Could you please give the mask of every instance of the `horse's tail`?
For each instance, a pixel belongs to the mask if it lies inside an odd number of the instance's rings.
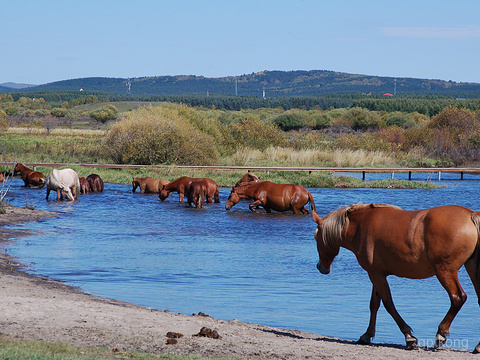
[[[198,199],[197,208],[202,208],[205,201],[206,195],[204,186],[200,186],[200,190],[198,195]]]
[[[311,210],[317,211],[316,210],[315,204],[313,196],[309,191],[308,195],[311,208]]]
[[[476,228],[477,232],[477,242],[475,251],[473,255],[474,256],[476,256],[476,283],[479,284],[480,280],[480,212],[474,212],[471,214],[471,218]]]

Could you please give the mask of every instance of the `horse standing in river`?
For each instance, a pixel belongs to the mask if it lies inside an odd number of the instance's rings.
[[[395,321],[405,337],[407,350],[417,347],[417,340],[412,334],[412,330],[401,317],[395,308],[386,277],[390,275],[414,279],[428,278],[435,275],[450,297],[450,308],[439,325],[435,340],[436,349],[444,344],[452,322],[467,298],[458,280],[458,270],[463,265],[467,271],[480,300],[480,214],[465,207],[450,205],[415,211],[406,211],[391,205],[357,204],[333,212],[322,218],[313,210],[313,218],[317,225],[315,236],[319,258],[317,268],[323,274],[328,274],[334,259],[338,254],[341,246],[353,252],[362,268],[367,271],[373,285],[370,306],[370,321],[367,329],[357,342],[361,344],[369,344],[375,335],[376,317],[381,301]],[[475,352],[480,352],[480,343],[475,347]]]
[[[291,184],[278,184],[268,181],[262,181],[258,182],[251,182],[232,188],[231,192],[225,206],[226,210],[229,210],[242,199],[247,199],[249,198],[255,200],[248,206],[252,212],[256,212],[255,207],[262,206],[268,214],[272,210],[282,212],[291,210],[296,214],[302,213],[308,215],[308,211],[303,207],[310,201],[311,208],[315,211],[315,204],[312,194],[303,187],[299,185]]]
[[[90,186],[90,190],[93,192],[103,192],[104,188],[104,182],[98,174],[94,174],[92,173],[86,177],[86,179],[88,182]]]
[[[22,179],[24,182],[25,187],[33,187],[42,188],[46,184],[46,180],[44,174],[38,171],[29,168],[21,163],[17,163],[14,168],[14,174],[20,171]]]
[[[246,174],[239,180],[237,182],[234,186],[235,187],[237,187],[245,184],[251,182],[259,182],[260,180],[257,176],[250,172],[249,172]]]
[[[187,188],[186,195],[190,206],[194,205],[195,208],[202,208],[205,202],[210,203],[216,202],[217,204],[219,201],[219,186],[213,179],[206,178],[193,179]]]
[[[78,198],[80,191],[80,183],[78,174],[72,169],[66,168],[68,169],[60,169],[62,170],[53,169],[47,178],[47,190],[46,199],[47,201],[51,190],[56,191],[57,195],[57,201],[64,197],[72,201]]]
[[[135,192],[138,187],[140,188],[140,193],[159,193],[163,187],[165,185],[169,183],[169,181],[164,179],[157,179],[150,177],[136,177],[138,178],[133,178],[132,183],[132,192]]]

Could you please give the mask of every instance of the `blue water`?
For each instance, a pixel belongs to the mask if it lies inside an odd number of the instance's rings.
[[[334,262],[331,274],[322,276],[316,269],[318,257],[313,236],[316,227],[311,217],[287,213],[255,214],[248,211],[248,201],[242,201],[228,212],[223,208],[230,189],[220,189],[220,204],[210,204],[199,210],[178,203],[178,195],[173,194],[164,202],[157,201],[157,196],[132,193],[130,185],[105,184],[105,192],[83,195],[75,202],[45,201],[46,190],[24,189],[22,180],[15,178],[6,199],[15,206],[33,205],[36,209],[60,212],[59,216],[19,226],[36,231],[34,235],[20,238],[6,245],[6,251],[27,265],[29,271],[66,282],[92,294],[126,301],[156,309],[188,314],[202,312],[220,319],[250,322],[355,340],[366,330],[369,318],[370,280],[349,251],[342,249]],[[357,189],[309,189],[314,196],[318,212],[322,216],[341,206],[361,202],[391,203],[410,210],[448,204],[458,204],[480,211],[480,200],[478,196],[480,176],[464,175],[467,180],[459,181],[459,174],[442,174],[444,188],[431,190]],[[397,309],[414,331],[421,345],[431,345],[439,323],[449,308],[448,296],[436,279],[413,280],[390,277],[389,281]],[[453,322],[448,346],[472,350],[479,340],[480,311],[472,284],[462,267],[460,279],[469,299]],[[388,313],[381,306],[374,342],[404,344],[403,336]],[[437,175],[413,174],[416,180],[435,180]],[[379,174],[375,176],[390,178],[390,174]],[[395,178],[407,177],[407,174],[396,174]]]

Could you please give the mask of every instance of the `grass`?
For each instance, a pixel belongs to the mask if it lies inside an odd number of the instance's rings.
[[[196,359],[227,360],[233,358],[219,357],[213,357],[209,358],[187,355],[154,354],[130,351],[123,351],[116,349],[94,348],[80,348],[61,343],[54,343],[35,341],[16,340],[0,337],[0,359],[23,360],[114,360],[121,359],[144,360],[192,360]]]
[[[11,162],[26,162],[81,164],[108,164],[112,162],[104,145],[105,131],[76,130],[54,131],[47,135],[45,129],[11,130],[0,134],[0,161]],[[351,167],[372,166],[383,168],[398,166],[390,155],[380,152],[373,152],[341,150],[326,151],[320,150],[296,150],[279,147],[269,147],[263,152],[256,150],[239,150],[232,156],[221,159],[220,165],[242,166],[287,167]],[[107,182],[121,184],[130,184],[133,177],[147,176],[172,180],[181,176],[202,177],[212,178],[223,187],[233,186],[245,173],[245,171],[231,170],[193,170],[172,166],[157,168],[147,166],[136,169],[116,169],[90,168],[72,165],[71,167],[78,172],[80,176],[86,176],[93,172],[99,175]],[[336,187],[341,188],[354,187],[437,188],[436,184],[415,181],[403,182],[396,180],[387,180],[379,182],[365,182],[353,177],[336,177],[327,172],[287,171],[256,172],[261,180],[268,180],[279,183],[293,183],[308,187],[329,188]],[[36,167],[47,176],[51,172],[51,167]],[[7,171],[8,167],[4,166],[0,170]]]

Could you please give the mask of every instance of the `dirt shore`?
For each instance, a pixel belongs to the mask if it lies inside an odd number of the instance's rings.
[[[32,275],[25,272],[15,259],[3,253],[0,257],[0,335],[6,337],[68,343],[76,346],[103,347],[122,352],[130,350],[148,351],[153,353],[192,354],[204,356],[227,356],[243,359],[382,359],[472,359],[479,356],[463,350],[442,349],[437,350],[422,348],[410,351],[405,350],[403,345],[377,344],[368,346],[357,345],[350,341],[320,335],[241,322],[234,320],[229,321],[217,320],[205,314],[186,315],[154,310],[119,301],[98,297],[83,293],[80,289],[53,280]],[[16,229],[6,229],[5,225],[28,221],[35,221],[48,216],[55,216],[55,213],[8,206],[6,214],[0,214],[0,240],[4,241],[27,234],[28,230]],[[171,341],[167,336],[168,332],[184,335]],[[197,336],[203,327],[212,331],[202,331],[213,337]]]

